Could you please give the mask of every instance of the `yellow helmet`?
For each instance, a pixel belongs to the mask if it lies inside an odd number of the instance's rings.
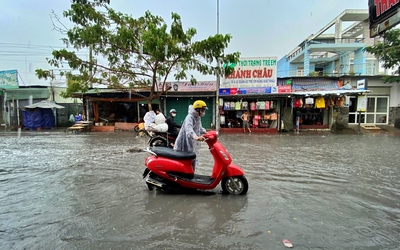
[[[193,103],[193,108],[196,109],[200,108],[208,110],[206,109],[208,109],[206,104],[205,102],[201,100],[198,100]]]

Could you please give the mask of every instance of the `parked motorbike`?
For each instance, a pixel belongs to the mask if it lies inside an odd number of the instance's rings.
[[[214,164],[212,172],[210,176],[194,174],[192,163],[196,156],[195,152],[179,152],[167,147],[149,147],[145,150],[151,154],[146,158],[145,163],[146,168],[143,174],[143,177],[150,191],[155,188],[159,188],[165,190],[176,190],[188,189],[197,190],[195,189],[207,190],[214,189],[220,183],[224,194],[232,194],[243,195],[247,193],[248,189],[248,182],[242,169],[238,166],[232,163],[232,159],[228,152],[218,139],[218,135],[216,131],[210,131],[203,135],[214,160]]]
[[[175,144],[176,137],[170,135],[169,133],[165,132],[153,132],[149,133],[150,138],[148,143],[150,147],[157,147],[155,146],[164,147],[168,147],[173,148],[174,142]]]
[[[134,130],[136,132],[136,136],[142,136],[146,134],[146,132],[144,128],[144,122],[142,119],[135,125]]]

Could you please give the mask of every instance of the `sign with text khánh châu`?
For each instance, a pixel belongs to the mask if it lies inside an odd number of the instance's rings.
[[[230,75],[225,77],[222,81],[221,86],[223,88],[235,88],[264,87],[268,87],[277,86],[277,57],[255,57],[253,58],[241,58],[238,63],[234,66],[234,72]]]
[[[5,71],[0,71],[0,88],[8,89],[12,89],[19,88],[18,81],[18,75],[17,70],[7,70]]]

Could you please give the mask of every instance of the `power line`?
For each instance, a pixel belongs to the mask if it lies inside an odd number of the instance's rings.
[[[56,46],[50,45],[42,45],[28,44],[12,43],[4,43],[0,42],[0,45],[4,46],[17,47],[34,48],[32,47],[43,48],[57,48],[55,47],[62,48],[66,48],[58,45]]]

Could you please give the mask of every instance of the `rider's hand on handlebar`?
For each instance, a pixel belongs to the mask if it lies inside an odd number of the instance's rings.
[[[195,138],[195,140],[200,141],[205,141],[205,138],[203,136],[199,136]]]

